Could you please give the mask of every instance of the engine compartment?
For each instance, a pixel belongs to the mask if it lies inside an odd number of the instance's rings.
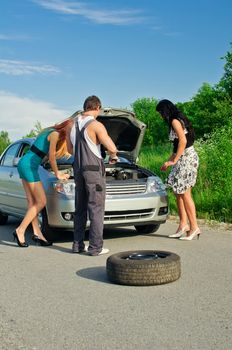
[[[123,166],[117,166],[117,165],[113,167],[106,167],[106,177],[107,181],[111,181],[116,180],[114,181],[125,180],[133,180],[137,181],[137,180],[146,178],[148,177],[141,169],[137,168],[130,168]]]
[[[112,165],[112,164],[107,163],[106,165],[105,163],[106,180],[109,181],[126,181],[130,180],[137,181],[142,179],[144,180],[151,176],[145,169],[142,169],[135,165],[127,163],[117,163]],[[58,170],[62,172],[63,173],[67,173],[70,175],[70,179],[74,178],[73,168],[71,164],[58,164]],[[44,168],[49,171],[52,172],[51,168],[48,164],[44,164]]]

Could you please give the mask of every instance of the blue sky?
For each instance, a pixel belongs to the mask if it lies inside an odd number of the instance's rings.
[[[28,133],[38,119],[44,127],[50,125],[67,117],[82,106],[84,99],[93,93],[100,97],[104,106],[125,107],[129,108],[136,99],[144,97],[167,98],[175,102],[182,102],[190,100],[204,82],[216,84],[222,76],[224,61],[220,59],[230,48],[229,44],[232,40],[232,0],[125,0],[109,1],[91,0],[87,1],[65,0],[1,0],[0,6],[0,130],[8,131],[11,139],[14,140]]]

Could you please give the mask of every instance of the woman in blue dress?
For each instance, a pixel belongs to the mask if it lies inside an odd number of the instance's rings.
[[[46,206],[46,195],[38,173],[39,167],[44,157],[48,156],[51,167],[56,177],[61,180],[67,180],[70,175],[59,173],[57,165],[56,158],[66,157],[70,156],[67,150],[66,139],[66,128],[70,121],[70,119],[49,128],[44,129],[38,136],[29,150],[20,160],[18,164],[18,171],[24,187],[28,203],[28,208],[25,216],[23,220],[13,233],[14,238],[20,247],[28,247],[28,245],[25,241],[25,232],[29,224],[32,224],[33,230],[33,239],[41,245],[45,246],[52,244],[46,240],[40,228],[37,216],[40,211]]]

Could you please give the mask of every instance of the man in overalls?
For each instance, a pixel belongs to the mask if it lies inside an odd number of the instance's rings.
[[[101,155],[101,145],[104,146],[110,157],[108,162],[113,163],[117,161],[117,148],[105,129],[104,125],[96,120],[101,110],[101,100],[96,96],[90,96],[85,101],[83,107],[84,112],[75,120],[70,132],[70,136],[67,140],[68,148],[69,152],[74,154],[74,162],[73,167],[74,171],[75,191],[74,235],[74,240],[72,248],[73,253],[81,253],[87,251],[84,242],[87,217],[88,212],[90,222],[89,235],[89,240],[88,253],[93,256],[105,254],[109,252],[108,248],[103,248],[103,229],[105,202],[105,169],[104,162]]]

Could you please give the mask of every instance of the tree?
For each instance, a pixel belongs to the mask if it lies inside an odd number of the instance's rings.
[[[31,129],[31,131],[24,137],[27,138],[36,137],[43,129],[41,123],[38,121],[36,121],[36,122],[33,129]]]
[[[187,117],[192,121],[197,137],[203,137],[204,135],[212,132],[219,128],[229,126],[232,120],[232,51],[228,51],[226,55],[221,58],[226,60],[224,67],[224,73],[218,84],[211,86],[207,83],[204,83],[195,96],[188,102],[180,104],[180,108]]]
[[[220,89],[227,94],[230,99],[232,98],[232,51],[228,51],[226,55],[223,57],[221,58],[226,60],[226,62],[224,66],[224,73],[222,77],[217,86]],[[231,47],[232,49],[232,43],[230,43]]]
[[[156,106],[158,101],[153,98],[142,98],[136,100],[132,105],[133,110],[137,118],[146,124],[147,128],[146,130],[143,145],[153,145],[159,143],[165,142],[167,139],[168,130],[166,125],[160,116],[156,111]]]
[[[182,111],[191,121],[193,125],[197,138],[201,137],[209,133],[217,127],[220,126],[221,120],[214,117],[217,110],[217,106],[216,103],[218,94],[214,87],[210,86],[211,85],[205,82],[194,97],[188,102],[183,103],[179,103],[178,106]]]
[[[0,134],[0,155],[4,150],[11,142],[9,138],[8,132],[6,131],[1,131]]]

